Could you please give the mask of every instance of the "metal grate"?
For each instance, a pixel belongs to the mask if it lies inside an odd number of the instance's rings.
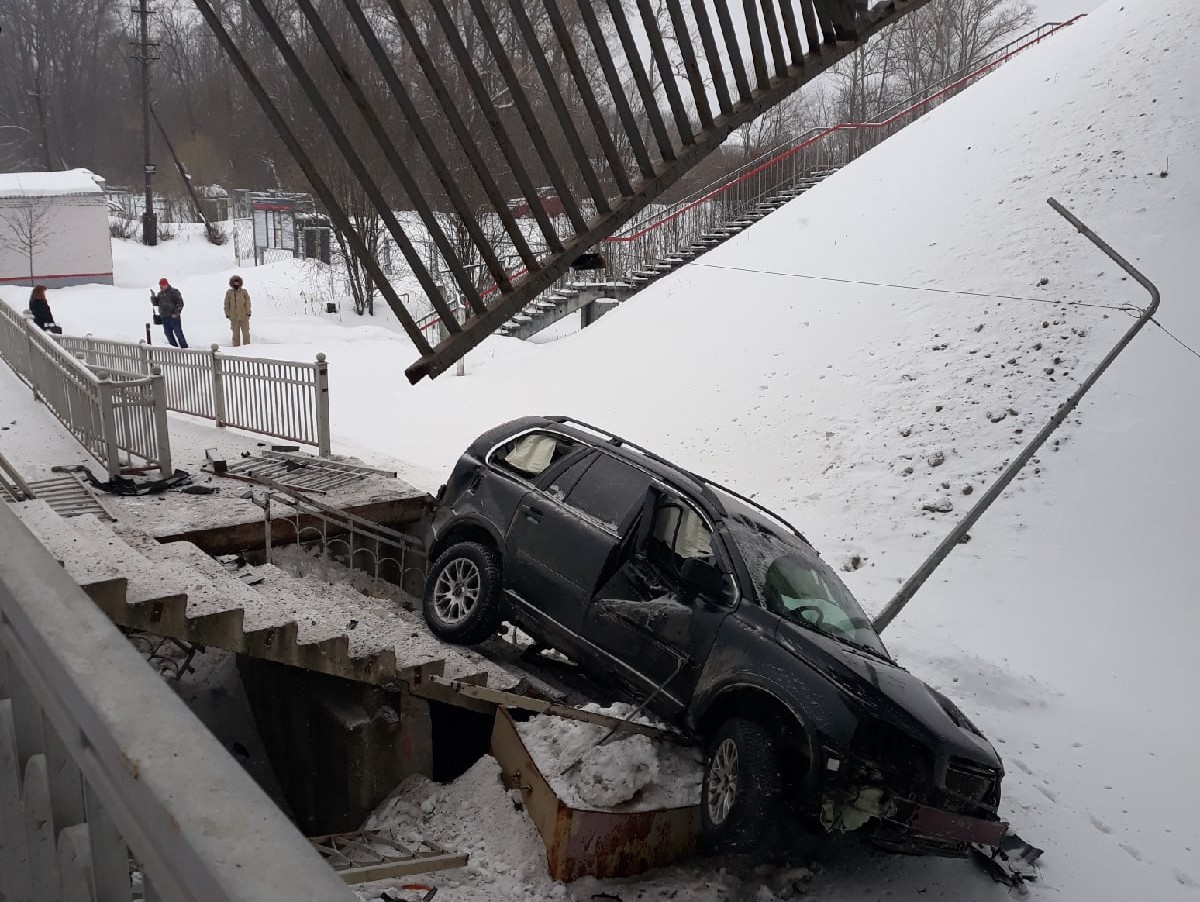
[[[235,461],[227,464],[223,473],[208,464],[205,469],[218,475],[268,486],[285,488],[307,493],[325,494],[374,476],[395,477],[396,473],[362,466],[280,452],[265,452],[263,456]]]
[[[412,875],[465,866],[469,860],[468,854],[446,852],[437,845],[424,841],[416,848],[404,845],[388,837],[380,831],[364,830],[358,832],[311,837],[310,841],[314,847],[347,884],[355,884],[371,881]]]
[[[67,518],[90,514],[102,519],[111,521],[115,520],[90,490],[74,474],[65,474],[28,483],[36,499],[46,502],[61,517]]]

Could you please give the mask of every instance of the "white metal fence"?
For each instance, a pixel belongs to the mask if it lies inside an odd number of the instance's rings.
[[[322,457],[330,455],[328,377],[325,354],[318,354],[313,364],[220,354],[217,344],[208,351],[121,342],[88,337],[60,336],[57,343],[92,367],[143,375],[158,367],[165,379],[167,408],[171,410],[214,420],[219,424],[314,446]]]
[[[163,902],[351,902],[356,898],[273,803],[4,504],[0,503],[0,672],[0,898],[6,902],[129,902],[133,898]],[[134,891],[130,874],[141,874],[140,892]]]
[[[0,300],[0,356],[88,451],[104,465],[110,477],[121,473],[123,452],[128,464],[158,467],[165,476],[173,472],[166,416],[167,402],[164,379],[155,367],[136,375],[121,371],[91,370],[9,305]]]

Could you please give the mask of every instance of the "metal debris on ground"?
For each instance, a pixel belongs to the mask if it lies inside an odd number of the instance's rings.
[[[281,487],[298,491],[323,494],[363,480],[371,476],[395,477],[397,473],[359,465],[279,451],[264,451],[261,456],[245,458],[233,462],[210,459],[205,469],[219,476],[270,486]]]
[[[389,838],[379,831],[364,830],[348,833],[309,837],[314,847],[348,885],[466,866],[469,860],[467,853],[450,853],[426,841],[422,850],[414,850]]]
[[[1024,841],[1014,833],[1009,832],[1003,839],[998,847],[994,848],[973,843],[971,847],[974,858],[994,880],[1016,889],[1023,894],[1026,890],[1026,884],[1037,879],[1038,875],[1036,864],[1043,854],[1043,850]]]

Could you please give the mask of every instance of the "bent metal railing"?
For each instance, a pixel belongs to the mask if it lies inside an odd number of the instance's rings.
[[[216,421],[217,424],[315,446],[320,456],[330,456],[328,365],[324,354],[317,354],[314,364],[221,354],[216,344],[206,351],[74,336],[61,336],[56,340],[64,349],[79,356],[90,368],[125,373],[148,373],[157,368],[165,380],[167,409]]]
[[[134,898],[130,871],[141,873],[140,899],[167,902],[260,902],[307,899],[348,902],[356,898],[249,776],[4,504],[0,506],[0,678],[0,899],[10,902],[129,902]]]
[[[9,305],[0,300],[0,355],[85,449],[104,465],[110,477],[122,472],[122,452],[129,466],[157,467],[165,476],[173,472],[167,421],[166,391],[162,374],[152,367],[144,375],[104,370],[95,373]]]
[[[440,374],[562,276],[576,259],[644,209],[735,131],[856,50],[862,42],[925,5],[928,0],[896,0],[854,23],[841,22],[847,40],[823,46],[812,0],[743,0],[735,17],[731,0],[494,0],[384,0],[367,10],[358,0],[221,3],[192,0],[363,267],[393,310],[421,356],[405,372],[411,382]],[[365,195],[442,321],[445,337],[432,344],[357,231],[327,160]],[[423,256],[397,218],[396,209],[415,210],[471,314],[460,324]],[[527,272],[510,277],[480,221],[495,217]],[[527,204],[546,249],[544,256],[521,230],[508,199],[516,194]],[[278,62],[307,103],[282,106],[269,87],[279,81]],[[563,238],[546,208],[544,185],[550,188],[569,228]],[[499,290],[485,299],[472,270],[479,259]],[[462,227],[462,240],[452,239],[438,216],[448,211]],[[848,9],[851,4],[820,4],[820,8]]]

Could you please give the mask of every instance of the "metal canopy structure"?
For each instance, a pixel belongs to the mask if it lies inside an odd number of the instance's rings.
[[[893,0],[857,23],[857,40],[821,43],[835,25],[823,13],[853,5],[840,0],[456,0],[247,0],[239,5],[193,0],[350,247],[401,322],[420,356],[405,372],[411,382],[439,375],[559,279],[576,260],[665,192],[733,133],[855,50],[861,42],[924,5],[929,0]],[[437,313],[432,323],[419,324],[360,236],[330,166],[367,197]],[[284,109],[270,87],[282,63],[310,108]],[[461,302],[448,302],[434,260],[441,259]],[[511,273],[501,261],[511,255],[522,267]],[[845,19],[838,23],[841,36],[854,34]]]

